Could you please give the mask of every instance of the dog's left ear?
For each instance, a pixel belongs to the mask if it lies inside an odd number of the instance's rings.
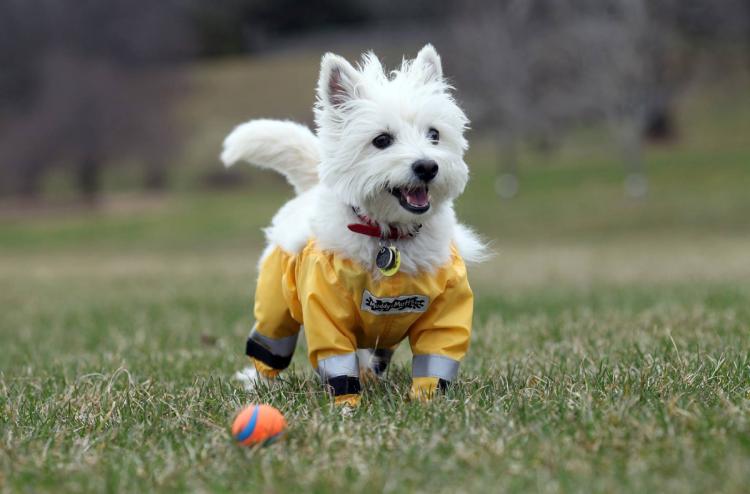
[[[358,87],[360,82],[360,78],[359,74],[350,63],[343,58],[332,53],[326,53],[323,57],[321,63],[321,68],[318,85],[318,96],[320,101],[335,108],[344,105],[348,102],[358,97]]]
[[[414,63],[416,67],[418,67],[425,83],[434,81],[441,80],[443,76],[441,60],[440,57],[435,49],[431,44],[427,44],[418,53]]]

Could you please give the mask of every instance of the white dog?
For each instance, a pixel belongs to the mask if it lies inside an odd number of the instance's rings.
[[[221,159],[228,166],[242,160],[283,173],[299,195],[279,210],[266,232],[268,245],[261,259],[255,310],[256,323],[246,346],[256,368],[243,374],[253,380],[257,374],[273,378],[290,363],[300,327],[304,323],[310,360],[339,403],[358,403],[360,367],[369,367],[379,375],[384,369],[396,344],[408,337],[414,354],[412,396],[425,399],[454,379],[468,345],[473,303],[463,261],[477,262],[485,258],[485,246],[471,230],[457,222],[452,201],[464,191],[469,171],[462,158],[468,144],[463,135],[469,121],[451,96],[452,89],[443,77],[440,57],[431,45],[426,45],[414,60],[404,61],[399,69],[386,74],[377,57],[366,53],[356,69],[341,57],[328,53],[322,59],[315,109],[317,136],[304,126],[288,121],[254,120],[238,126],[225,140]]]

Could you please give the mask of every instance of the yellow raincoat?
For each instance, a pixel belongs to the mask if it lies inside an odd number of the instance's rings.
[[[454,247],[449,262],[432,273],[407,274],[400,272],[390,277],[373,278],[370,272],[355,262],[321,250],[312,239],[298,255],[290,254],[277,247],[262,262],[257,284],[254,313],[256,322],[245,349],[261,374],[272,377],[290,364],[300,327],[304,325],[310,362],[335,396],[337,402],[357,403],[360,389],[357,349],[369,349],[374,357],[376,373],[384,369],[395,346],[408,336],[413,355],[411,396],[416,399],[429,399],[436,391],[455,379],[460,362],[468,349],[472,320],[473,298],[463,261]]]

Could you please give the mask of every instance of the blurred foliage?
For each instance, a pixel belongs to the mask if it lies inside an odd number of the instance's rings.
[[[194,52],[193,33],[178,0],[154,2],[119,0],[76,2],[74,9],[66,2],[51,0],[5,1],[0,4],[0,62],[4,66],[0,86],[0,160],[1,192],[14,192],[34,196],[39,193],[43,177],[54,168],[63,167],[72,171],[80,191],[88,200],[94,200],[100,189],[102,168],[115,164],[124,156],[136,156],[144,165],[144,186],[163,187],[166,181],[166,163],[173,144],[171,111],[180,93],[178,74],[165,70],[165,64],[188,60]]]
[[[645,155],[651,181],[650,195],[637,202],[624,195],[622,170],[603,129],[578,129],[563,146],[551,152],[528,145],[518,150],[524,189],[514,201],[503,201],[496,197],[493,185],[494,160],[492,143],[470,136],[472,146],[466,158],[472,172],[469,186],[456,203],[459,217],[489,239],[494,239],[498,251],[518,243],[534,246],[552,242],[596,244],[626,241],[639,246],[640,239],[648,239],[646,246],[661,238],[684,249],[700,240],[716,255],[720,239],[750,234],[749,210],[750,164],[750,95],[745,90],[747,79],[702,90],[679,108],[676,117],[683,131],[683,138],[667,145],[646,147]],[[0,214],[0,249],[4,254],[43,253],[53,250],[83,252],[209,252],[225,249],[261,249],[264,228],[276,210],[294,194],[279,175],[247,166],[236,167],[245,183],[234,191],[197,191],[195,185],[208,170],[223,170],[212,147],[179,171],[180,193],[163,196],[147,196],[122,190],[104,198],[99,209],[91,211],[77,209],[75,203],[52,203],[52,207],[22,208]],[[192,103],[198,113],[214,105],[215,94],[238,92],[245,85],[263,84],[263,80],[238,81],[229,75],[209,82],[201,78],[203,87]],[[294,60],[266,61],[275,69],[264,72],[292,74],[298,69],[313,75],[313,67],[301,68]],[[219,120],[195,130],[200,135],[215,127],[218,133],[230,123]],[[304,94],[298,104],[288,103],[287,111],[304,108]],[[239,61],[224,70],[230,75],[246,62]]]
[[[156,2],[141,0],[0,0],[0,171],[0,195],[43,196],[50,183],[63,176],[93,204],[112,175],[139,173],[133,187],[159,189],[190,173],[174,172],[175,167],[212,164],[222,138],[231,126],[248,117],[289,117],[309,122],[317,59],[323,51],[334,50],[348,55],[376,47],[390,63],[429,40],[436,43],[477,129],[491,131],[515,169],[519,161],[516,151],[527,139],[553,149],[580,124],[604,121],[611,127],[625,127],[622,160],[640,165],[641,130],[649,130],[652,136],[675,137],[672,114],[677,96],[703,74],[726,74],[733,65],[750,60],[750,5],[745,0],[646,2],[642,0],[566,0],[437,2],[382,0],[323,0],[312,2],[285,0],[167,0]],[[194,59],[252,53],[260,58],[243,65],[214,61],[196,66]],[[230,75],[238,80],[229,93],[205,94],[214,82]],[[225,183],[224,176],[201,177],[214,184]],[[623,114],[636,124],[621,126]],[[268,53],[285,54],[266,63]]]

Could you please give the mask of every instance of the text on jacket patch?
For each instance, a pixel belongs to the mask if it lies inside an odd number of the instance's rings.
[[[394,297],[387,297],[379,298],[372,295],[368,290],[364,290],[360,310],[368,312],[377,315],[383,315],[407,313],[421,313],[426,312],[429,302],[429,297],[422,295],[409,295]]]

